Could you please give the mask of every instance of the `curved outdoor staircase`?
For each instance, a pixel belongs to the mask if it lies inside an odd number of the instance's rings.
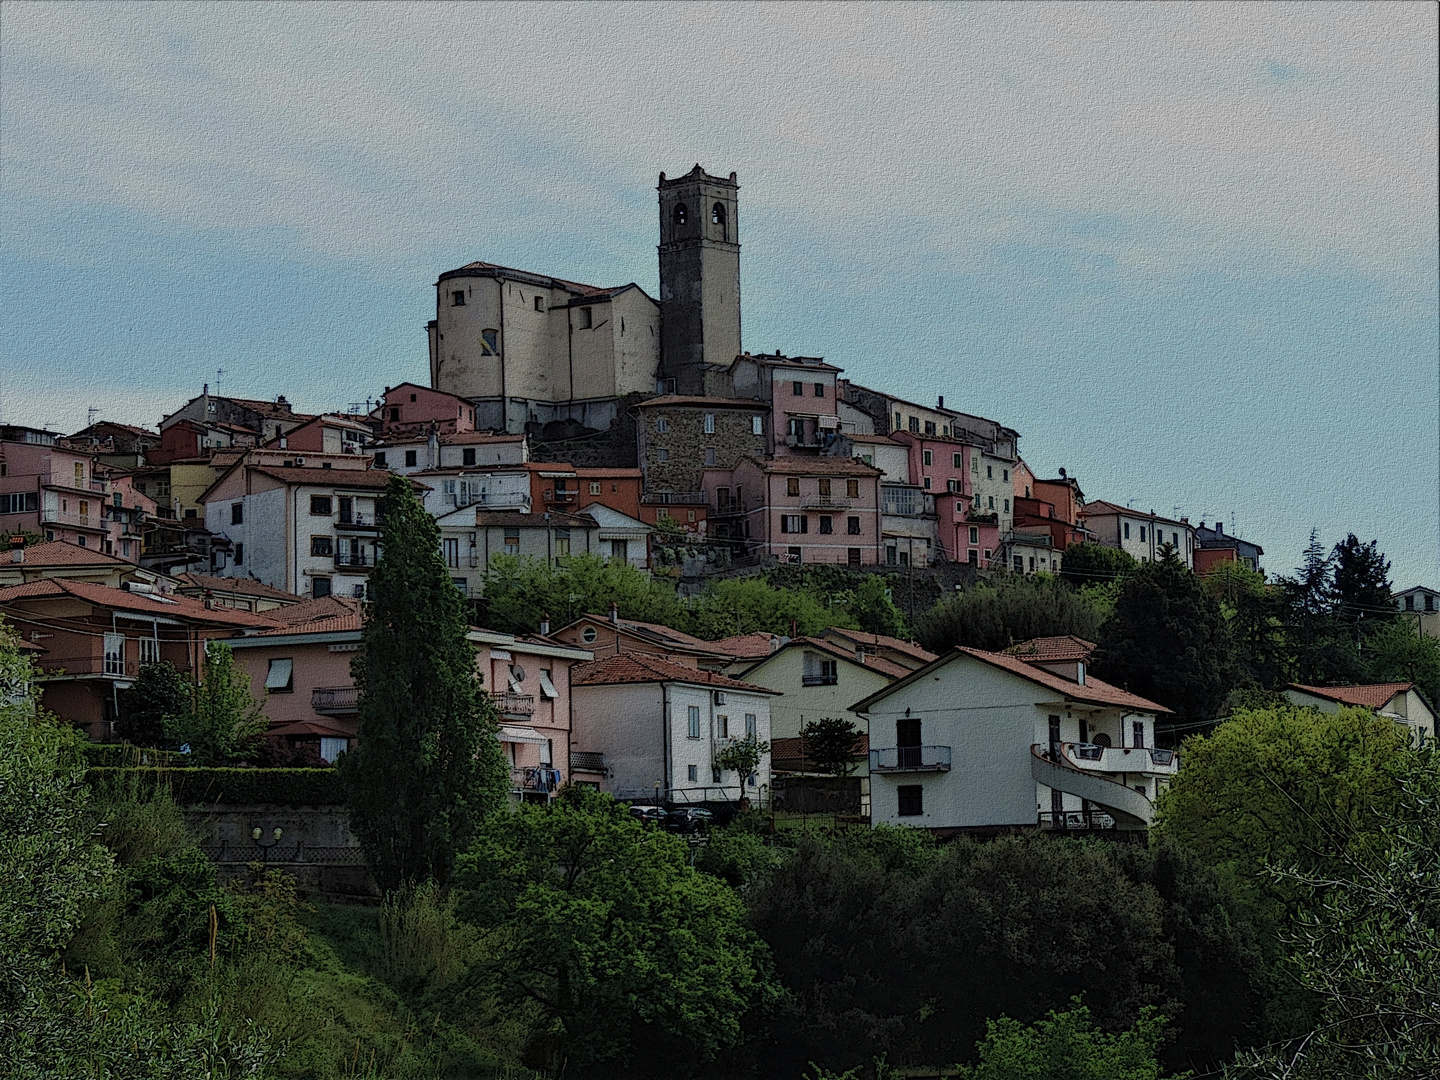
[[[1031,772],[1035,781],[1049,788],[1079,797],[1101,807],[1113,817],[1119,829],[1147,829],[1154,816],[1154,805],[1148,797],[1124,784],[1101,775],[1083,770],[1063,761],[1056,761],[1044,755],[1041,744],[1032,744]]]

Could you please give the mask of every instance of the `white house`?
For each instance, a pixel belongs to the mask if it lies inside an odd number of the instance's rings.
[[[391,435],[375,444],[373,449],[375,466],[408,475],[418,471],[454,468],[478,468],[519,465],[529,460],[528,435],[478,431],[444,432],[431,431],[425,434],[416,433]]]
[[[1424,587],[1415,587],[1392,594],[1397,606],[1408,620],[1413,619],[1420,633],[1425,636],[1440,637],[1440,590]]]
[[[1144,512],[1101,500],[1086,503],[1080,512],[1081,524],[1091,531],[1102,545],[1122,549],[1140,562],[1159,561],[1161,547],[1167,543],[1174,546],[1178,556],[1187,567],[1193,569],[1196,543],[1195,531],[1186,518],[1175,520],[1157,515],[1154,511]]]
[[[1324,687],[1290,684],[1283,690],[1287,699],[1298,706],[1315,708],[1326,713],[1335,713],[1341,708],[1350,706],[1368,708],[1383,716],[1411,726],[1417,734],[1417,741],[1422,743],[1435,737],[1435,712],[1413,682],[1394,683]]]
[[[948,834],[1026,828],[1146,828],[1153,816],[1154,797],[1179,766],[1175,752],[1154,748],[1154,721],[1166,708],[1090,677],[1083,662],[1034,664],[1012,656],[959,647],[851,707],[868,718],[869,731],[872,823],[908,824]]]
[[[764,754],[755,772],[747,777],[720,768],[715,759],[732,741],[750,736],[767,745],[771,739],[770,704],[777,691],[649,655],[619,654],[576,667],[572,672],[571,692],[573,711],[572,760],[577,752],[590,761],[603,754],[604,789],[623,799],[675,803],[732,802],[744,797],[761,806],[768,802],[771,782],[770,754]]]
[[[650,537],[655,533],[655,527],[596,501],[581,508],[580,513],[594,519],[598,526],[599,553],[617,561],[624,561],[641,570],[649,568]]]

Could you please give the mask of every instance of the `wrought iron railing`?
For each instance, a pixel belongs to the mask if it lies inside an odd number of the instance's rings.
[[[905,746],[870,750],[870,769],[872,773],[898,772],[950,771],[951,766],[951,746]]]

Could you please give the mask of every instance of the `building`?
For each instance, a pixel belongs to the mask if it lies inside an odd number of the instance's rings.
[[[639,403],[635,409],[637,416],[637,458],[643,470],[645,494],[658,503],[658,496],[665,495],[665,504],[703,502],[702,475],[706,468],[731,469],[745,456],[761,457],[771,451],[770,409],[754,401],[716,397],[664,395]]]
[[[138,566],[134,562],[63,540],[49,541],[25,546],[12,541],[8,551],[0,549],[0,587],[25,584],[29,582],[47,579],[76,580],[119,588],[132,581],[151,586],[159,586],[163,576]]]
[[[145,465],[147,453],[160,444],[160,434],[133,425],[101,420],[61,440],[67,448],[87,453],[101,464],[121,469],[132,469]]]
[[[93,740],[110,740],[117,715],[118,694],[132,686],[142,665],[166,660],[182,672],[196,674],[202,667],[206,642],[246,630],[271,628],[276,624],[265,616],[226,608],[209,608],[196,599],[157,592],[154,587],[135,581],[121,589],[79,580],[52,578],[0,589],[0,612],[26,640],[46,650],[37,660],[43,705],[62,719],[84,728]]]
[[[994,832],[1038,827],[1049,829],[1145,828],[1152,821],[1155,796],[1179,767],[1175,751],[1154,749],[1154,722],[1165,708],[1088,676],[1083,661],[1031,663],[1017,657],[958,647],[850,707],[868,718],[872,822],[923,827],[942,834]]]
[[[880,470],[852,459],[836,457],[781,457],[769,460],[745,457],[731,470],[705,470],[702,483],[712,506],[710,514],[714,536],[733,538],[736,547],[751,554],[792,562],[823,563],[854,566],[873,565],[880,561]]]
[[[768,804],[771,781],[770,755],[765,752],[754,774],[743,776],[721,769],[717,758],[732,741],[751,736],[763,744],[770,743],[769,706],[776,691],[648,655],[622,654],[579,666],[571,673],[575,720],[572,750],[587,756],[602,755],[606,777],[602,788],[621,799],[672,804],[734,802],[747,797],[755,806]]]
[[[159,425],[163,445],[166,431],[177,424],[188,421],[201,432],[208,431],[233,435],[248,434],[248,442],[232,444],[252,446],[283,435],[312,418],[308,415],[296,413],[284,396],[278,396],[274,402],[259,400],[224,397],[210,394],[207,383],[200,394],[161,420]],[[153,449],[148,456],[148,461],[157,462]],[[196,456],[194,451],[178,456]],[[233,445],[227,442],[212,445]]]
[[[594,519],[599,527],[597,535],[598,551],[602,556],[620,562],[625,562],[638,569],[647,570],[650,566],[651,539],[655,532],[653,527],[638,519],[625,514],[597,501],[581,507],[581,514]]]
[[[1321,687],[1290,683],[1284,690],[1285,697],[1296,706],[1315,708],[1322,712],[1333,713],[1344,707],[1368,708],[1380,715],[1408,725],[1416,732],[1420,744],[1435,738],[1435,713],[1433,707],[1412,682]]]
[[[1416,587],[1393,594],[1398,609],[1407,618],[1414,618],[1418,630],[1423,636],[1440,637],[1440,590],[1424,587]]]
[[[305,598],[264,584],[258,581],[241,577],[221,577],[190,572],[179,574],[173,591],[178,594],[209,602],[211,606],[229,607],[244,611],[265,612],[301,604]]]
[[[378,424],[381,437],[387,439],[415,436],[425,437],[432,430],[442,435],[476,431],[475,408],[465,398],[407,382],[394,387],[386,387],[370,418]]]
[[[728,389],[732,397],[764,403],[769,414],[763,424],[766,435],[766,453],[780,455],[809,455],[836,450],[839,431],[837,378],[842,370],[817,357],[786,357],[777,352],[774,356],[745,354],[735,357],[724,377],[711,380]]]
[[[916,670],[935,660],[937,656],[915,643],[894,637],[838,627],[829,627],[817,634],[819,638],[839,644],[859,657],[877,657],[908,670]]]
[[[1017,462],[1014,474],[1014,513],[1013,528],[1016,536],[1044,541],[1030,544],[1037,552],[1015,552],[1037,558],[1037,566],[1032,568],[1058,571],[1063,566],[1063,554],[1071,544],[1085,542],[1088,536],[1080,521],[1080,514],[1084,507],[1084,496],[1077,482],[1060,469],[1058,479],[1043,480],[1036,477],[1023,462]],[[1043,562],[1048,558],[1048,568]]]
[[[489,432],[465,431],[450,433],[431,431],[420,433],[404,433],[384,437],[371,447],[374,466],[405,475],[440,469],[511,469],[529,461],[529,444],[527,435]]]
[[[375,510],[391,477],[388,472],[369,468],[369,458],[355,455],[293,455],[286,451],[250,451],[229,467],[202,496],[207,530],[225,542],[211,570],[217,576],[256,580],[289,593],[318,598],[335,593],[363,598],[368,575],[375,565],[380,530]]]
[[[322,414],[308,419],[284,433],[263,443],[267,449],[287,450],[294,453],[336,455],[341,454],[362,454],[373,439],[373,433],[369,424],[357,417],[337,414]]]
[[[553,636],[556,640],[584,648],[592,652],[597,660],[620,655],[637,654],[658,657],[687,667],[719,671],[729,666],[736,658],[726,642],[708,642],[663,625],[621,618],[613,604],[609,617],[591,614],[583,615],[557,630]]]
[[[1140,562],[1159,561],[1161,548],[1167,543],[1173,546],[1178,557],[1188,569],[1195,566],[1195,533],[1186,518],[1176,520],[1159,516],[1153,510],[1147,513],[1105,501],[1095,501],[1085,505],[1080,515],[1084,528],[1101,544],[1123,550]]]
[[[1202,520],[1195,530],[1195,571],[1203,576],[1223,563],[1231,562],[1240,564],[1252,571],[1263,574],[1260,560],[1264,548],[1224,532],[1224,522],[1217,521],[1213,528],[1207,528]]]

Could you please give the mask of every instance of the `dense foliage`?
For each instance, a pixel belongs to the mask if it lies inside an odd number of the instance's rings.
[[[84,778],[92,784],[103,784],[122,776],[133,777],[143,790],[164,789],[181,805],[202,803],[238,805],[255,804],[273,804],[285,806],[321,806],[343,804],[347,795],[336,771],[328,768],[216,768],[115,767],[92,767]]]
[[[1024,640],[1042,636],[1072,634],[1093,642],[1101,628],[1101,615],[1067,583],[1047,575],[1001,576],[992,584],[977,585],[940,604],[917,621],[916,631],[921,644],[937,654],[959,645],[997,651]]]
[[[212,767],[254,759],[267,726],[262,700],[250,695],[248,677],[235,667],[232,647],[223,641],[207,641],[198,684],[167,661],[142,665],[134,686],[120,694],[116,734],[140,747],[182,749],[190,765]]]
[[[361,648],[351,666],[360,699],[357,749],[340,757],[339,769],[347,791],[351,827],[361,843],[375,879],[386,891],[426,879],[446,880],[456,852],[464,848],[482,818],[501,804],[509,788],[508,771],[497,737],[497,715],[477,673],[463,602],[448,574],[441,552],[438,527],[403,477],[393,477],[384,496],[383,551],[372,574]]]

